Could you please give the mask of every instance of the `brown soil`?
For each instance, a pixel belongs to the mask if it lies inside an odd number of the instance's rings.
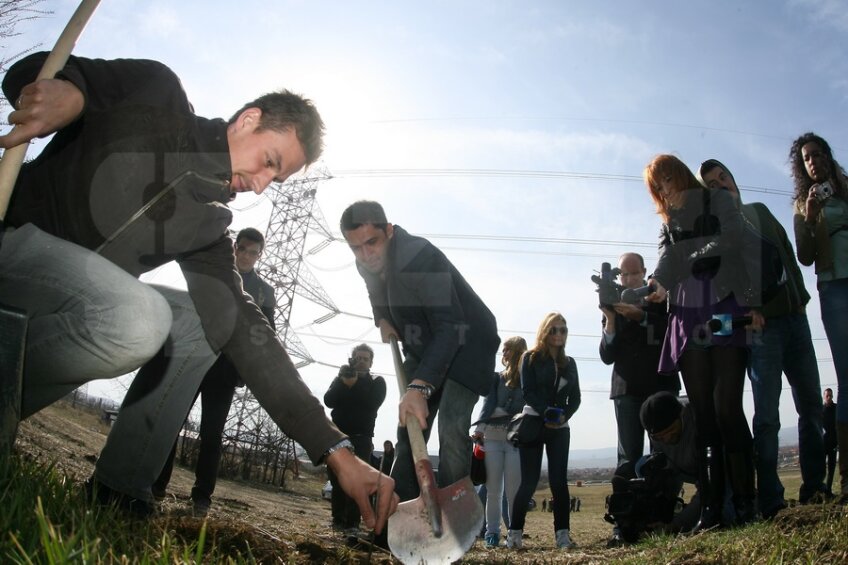
[[[260,563],[399,563],[377,547],[369,554],[366,546],[349,548],[340,534],[332,532],[329,526],[331,519],[329,502],[321,499],[320,491],[325,481],[323,470],[313,474],[302,472],[300,478],[288,477],[286,490],[224,480],[219,481],[206,525],[208,537],[220,546],[243,550],[247,546]],[[572,489],[572,495],[580,496],[583,502],[581,512],[571,513],[572,536],[580,548],[566,552],[554,548],[551,514],[537,511],[528,513],[525,535],[525,549],[518,552],[504,548],[488,551],[479,540],[466,555],[462,563],[602,563],[612,558],[638,555],[638,548],[607,549],[605,543],[612,527],[603,521],[603,499],[609,486],[589,486]],[[92,473],[97,455],[103,446],[108,428],[95,415],[58,403],[21,423],[15,449],[24,456],[55,465],[58,470],[81,485]],[[189,493],[194,479],[191,471],[178,466],[175,470],[167,499],[161,504],[161,513],[153,520],[153,524],[187,539],[196,539],[204,521],[191,516]],[[791,528],[820,517],[799,508],[797,514],[781,515],[780,527]],[[536,498],[539,502],[547,493],[539,491]]]

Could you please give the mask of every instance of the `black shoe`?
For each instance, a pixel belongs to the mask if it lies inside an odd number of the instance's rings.
[[[154,485],[151,490],[154,500],[158,502],[162,502],[166,498],[167,494],[166,489]]]
[[[811,495],[805,496],[799,496],[799,503],[803,505],[814,504],[821,504],[833,501],[835,497],[833,494],[826,491],[818,490],[820,491],[814,491]]]
[[[85,482],[85,490],[87,497],[91,502],[104,506],[113,506],[135,518],[144,519],[150,518],[156,511],[151,503],[130,496],[113,489],[107,486],[93,477],[92,477]]]
[[[778,513],[787,508],[787,503],[783,502],[772,508],[761,513],[763,520],[771,520],[775,518]]]
[[[740,496],[742,497],[734,497],[733,503],[735,511],[735,526],[744,526],[757,520],[757,516],[756,505],[753,497]]]

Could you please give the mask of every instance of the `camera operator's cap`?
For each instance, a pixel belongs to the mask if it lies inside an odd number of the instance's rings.
[[[666,391],[661,391],[647,398],[642,405],[640,411],[640,419],[644,428],[651,434],[659,432],[666,429],[678,419],[682,410],[682,406],[675,395]]]

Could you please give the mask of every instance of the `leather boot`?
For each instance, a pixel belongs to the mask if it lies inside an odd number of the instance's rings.
[[[754,470],[753,455],[752,450],[749,448],[742,451],[725,453],[725,460],[727,472],[733,493],[732,500],[734,505],[736,520],[736,525],[744,525],[754,521],[757,515],[755,503]]]
[[[701,507],[701,514],[698,522],[689,534],[694,534],[720,527],[724,494],[724,478],[723,451],[721,447],[707,447],[699,453],[699,481],[698,488]]]
[[[836,423],[838,450],[838,463],[840,478],[840,494],[839,501],[842,505],[848,503],[848,422],[841,422],[837,421]]]

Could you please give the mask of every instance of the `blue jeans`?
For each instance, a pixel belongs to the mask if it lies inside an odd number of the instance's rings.
[[[640,419],[641,405],[647,397],[628,395],[624,395],[613,399],[617,426],[618,444],[617,467],[628,462],[635,465],[643,455],[645,432]]]
[[[156,290],[164,297],[171,308],[173,320],[170,333],[163,349],[154,359],[139,370],[128,391],[96,465],[95,475],[98,480],[111,488],[141,500],[152,501],[151,487],[164,467],[176,438],[204,377],[217,358],[207,341],[192,300],[186,291],[156,286]]]
[[[762,332],[754,335],[748,372],[752,385],[754,403],[753,434],[760,511],[767,512],[784,504],[784,488],[777,473],[779,418],[779,401],[782,384],[781,374],[785,373],[791,389],[798,417],[799,445],[799,459],[802,477],[799,498],[803,500],[824,489],[825,467],[822,431],[822,412],[820,396],[820,381],[815,352],[806,315],[801,312],[768,319]]]
[[[501,502],[505,495],[507,502],[507,513],[504,517],[505,523],[509,523],[510,517],[513,513],[513,508],[515,497],[521,482],[521,473],[519,449],[506,440],[486,440],[485,445],[485,463],[487,479],[486,484],[487,495],[486,504],[486,524],[488,534],[500,534],[500,523],[502,515],[502,506]]]
[[[837,380],[837,411],[836,418],[837,422],[848,423],[848,347],[845,346],[848,342],[848,279],[839,279],[834,281],[818,283],[819,296],[823,323],[832,354]],[[842,390],[846,391],[846,398],[842,399],[841,394]]]
[[[472,411],[479,398],[477,393],[450,379],[446,379],[441,389],[434,394],[428,402],[429,415],[427,429],[423,430],[425,441],[429,438],[435,416],[439,414],[438,436],[439,440],[439,463],[437,481],[438,487],[445,487],[469,475],[472,444],[469,434]],[[397,482],[395,490],[401,501],[412,500],[420,494],[406,427],[398,427],[395,462],[390,476]],[[408,357],[404,363],[405,375],[414,375],[415,361]]]
[[[570,443],[570,427],[556,429],[544,428],[543,441],[538,445],[520,448],[521,476],[521,484],[515,498],[513,515],[510,522],[510,530],[523,530],[530,500],[537,487],[541,474],[543,448],[547,451],[548,471],[554,517],[554,530],[570,529],[570,498],[567,480],[568,462]]]
[[[117,377],[138,368],[159,350],[166,338],[171,324],[171,312],[161,295],[114,264],[89,250],[45,233],[30,223],[5,233],[0,250],[0,302],[25,310],[29,317],[22,390],[22,419],[30,416],[91,380]]]

